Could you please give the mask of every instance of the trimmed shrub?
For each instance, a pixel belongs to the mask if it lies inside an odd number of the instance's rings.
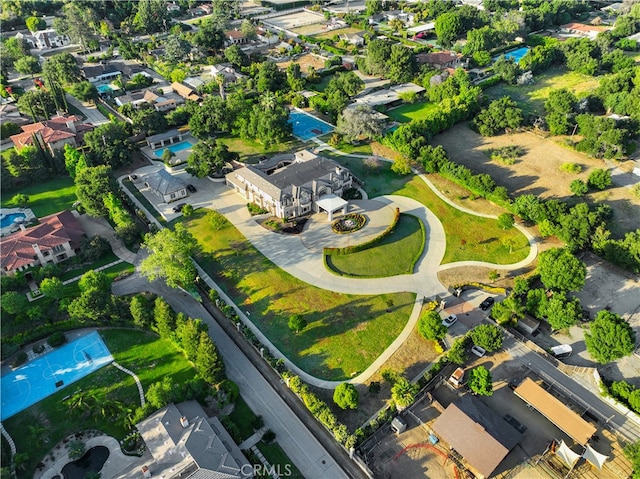
[[[56,331],[47,339],[47,343],[52,347],[54,348],[60,346],[66,342],[66,337],[63,332],[57,331]]]

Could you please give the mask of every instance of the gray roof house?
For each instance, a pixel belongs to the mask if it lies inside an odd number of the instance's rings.
[[[348,202],[340,198],[346,190],[353,186],[354,179],[350,171],[332,160],[318,156],[307,150],[302,150],[292,154],[277,155],[256,165],[249,165],[226,174],[226,183],[249,201],[257,204],[279,218],[288,218],[302,216],[313,212],[326,211],[332,220],[332,213],[342,208],[346,213]]]
[[[187,196],[186,184],[178,178],[173,177],[170,173],[163,169],[154,172],[146,174],[142,179],[147,187],[157,196],[165,202],[168,203],[181,199]]]
[[[159,410],[136,426],[153,458],[153,462],[143,467],[143,472],[153,477],[202,479],[233,479],[253,477],[253,468],[217,418],[209,418],[197,401],[188,401],[177,404],[170,404]]]

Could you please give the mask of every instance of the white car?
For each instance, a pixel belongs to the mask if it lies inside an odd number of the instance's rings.
[[[442,320],[442,324],[448,328],[454,324],[457,320],[457,316],[455,314],[451,314]]]
[[[486,350],[483,348],[479,346],[475,345],[473,345],[471,349],[471,351],[472,353],[480,358],[484,356],[486,354]]]

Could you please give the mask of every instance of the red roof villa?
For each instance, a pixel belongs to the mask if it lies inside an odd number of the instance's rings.
[[[43,265],[49,263],[57,263],[76,255],[76,251],[84,234],[82,227],[71,211],[64,211],[40,219],[40,225],[24,229],[0,240],[0,260],[3,274],[10,273],[38,265]]]
[[[33,145],[36,140],[43,149],[48,149],[52,155],[57,150],[63,149],[65,144],[69,144],[75,147],[84,143],[84,134],[95,127],[89,123],[82,123],[82,118],[75,115],[59,115],[48,120],[21,126],[23,132],[10,137],[14,144],[18,152],[26,146]]]

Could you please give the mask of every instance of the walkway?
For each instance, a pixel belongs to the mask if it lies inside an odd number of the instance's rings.
[[[141,405],[144,409],[145,403],[145,398],[143,388],[139,379],[135,373],[117,363],[115,360],[111,363],[118,369],[133,377],[137,387],[139,394]]]
[[[86,118],[87,122],[97,126],[108,123],[109,119],[104,116],[97,108],[95,105],[85,105],[70,94],[66,94],[66,99],[68,104],[71,105],[81,112]]]
[[[89,238],[97,235],[106,239],[110,244],[114,254],[123,261],[133,264],[136,258],[136,254],[127,249],[122,240],[118,238],[114,230],[110,225],[105,218],[97,217],[93,217],[86,214],[80,214],[76,211],[72,212]]]

